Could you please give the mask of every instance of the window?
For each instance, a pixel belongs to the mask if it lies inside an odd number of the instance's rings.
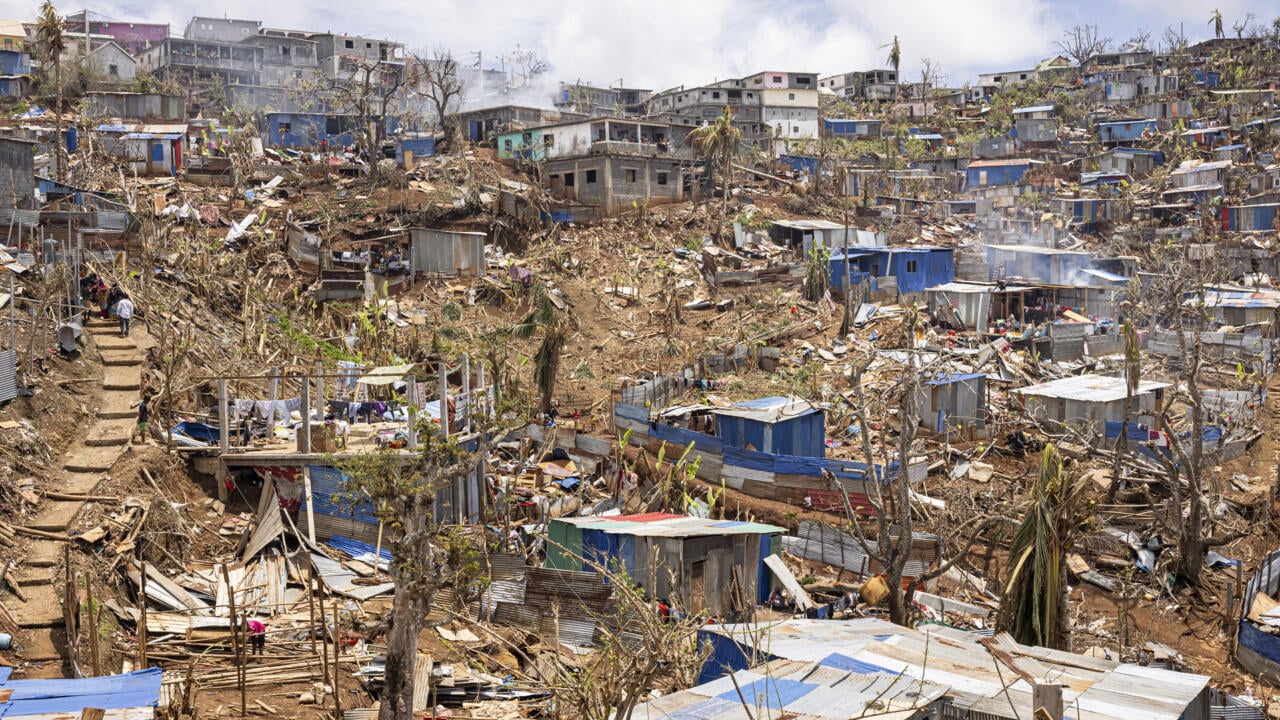
[[[366,49],[368,49],[372,48],[372,44],[370,42],[366,42]]]
[[[800,127],[798,126],[793,126],[793,134],[799,134],[800,132]]]
[[[351,40],[346,40],[345,43],[345,48],[349,49],[353,49],[354,47],[354,42]]]
[[[589,184],[593,184],[597,182],[597,170],[587,170],[585,173],[585,181]]]
[[[797,78],[796,83],[798,85],[810,85],[810,78],[805,77]]]
[[[625,182],[629,183],[633,183],[637,182],[637,170],[633,168],[624,168],[625,178]]]
[[[512,151],[513,147],[513,143],[511,139],[503,139],[503,149],[508,152]]]
[[[108,66],[108,72],[109,76],[114,77],[119,77],[119,70],[118,65],[112,64]]]
[[[575,173],[566,173],[564,183],[565,187],[575,187]]]
[[[998,83],[1002,83],[1003,81],[1003,77],[1001,76],[998,76],[994,77],[994,82]]]
[[[290,53],[290,48],[286,45],[282,45],[280,48],[280,54],[287,57]]]
[[[1024,72],[1024,74],[1020,74],[1019,80],[1026,80],[1027,78],[1027,76]]]
[[[797,98],[796,97],[795,93],[789,93],[788,95],[788,99],[790,100],[794,100]]]
[[[754,93],[748,92],[747,94],[747,98],[749,99],[753,99],[754,97]]]
[[[549,148],[554,146],[554,135],[548,134],[543,136],[544,146]]]
[[[720,92],[718,91],[713,91],[712,94],[712,98],[715,99],[719,99],[720,97]]]
[[[906,271],[909,273],[914,273],[918,272],[918,261],[912,260],[908,260],[906,263]]]
[[[279,122],[278,126],[280,134],[286,134],[291,132],[291,122]]]
[[[658,172],[656,175],[656,181],[658,185],[664,186],[668,184],[668,172]]]
[[[782,81],[782,76],[776,75],[772,77],[771,82],[776,83],[781,83]]]

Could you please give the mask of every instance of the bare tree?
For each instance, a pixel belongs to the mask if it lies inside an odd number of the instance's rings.
[[[418,637],[421,629],[452,622],[452,611],[440,619],[426,620],[432,602],[442,589],[451,588],[462,602],[475,595],[480,568],[470,543],[460,535],[445,532],[434,520],[434,504],[438,490],[475,467],[475,459],[452,441],[443,437],[432,422],[419,422],[418,452],[406,454],[393,450],[363,453],[343,463],[342,469],[346,475],[341,498],[348,506],[367,505],[386,527],[386,548],[393,554],[388,569],[395,586],[392,608],[386,622],[387,644],[384,687],[379,714],[380,720],[403,720],[413,716],[414,674]]]
[[[1111,38],[1100,36],[1098,26],[1094,24],[1083,24],[1075,26],[1063,32],[1063,39],[1053,43],[1061,52],[1074,60],[1077,65],[1082,65],[1091,57],[1108,49],[1111,44]]]
[[[1128,44],[1129,48],[1136,51],[1147,51],[1152,34],[1148,28],[1140,28],[1135,31],[1134,36],[1129,39]]]
[[[323,78],[323,93],[334,110],[356,116],[360,125],[355,135],[356,144],[372,156],[386,136],[387,121],[393,110],[399,112],[398,100],[402,99],[403,91],[416,83],[419,68],[386,61],[346,56],[341,59],[342,65],[337,78]]]
[[[921,367],[916,353],[910,352],[907,365],[902,368],[902,380],[895,389],[900,427],[897,445],[897,470],[891,471],[888,442],[882,442],[881,464],[878,469],[872,445],[869,403],[860,380],[872,359],[852,368],[850,382],[855,398],[854,414],[858,421],[866,470],[868,501],[875,516],[876,538],[870,541],[857,521],[846,490],[835,476],[824,469],[824,477],[843,501],[850,525],[859,543],[870,558],[883,567],[887,585],[890,620],[899,625],[908,625],[911,599],[922,584],[940,576],[965,557],[988,528],[1012,520],[1001,516],[969,518],[951,533],[948,544],[967,536],[967,544],[947,561],[904,583],[905,569],[911,554],[915,537],[911,490],[908,469],[920,420],[919,401],[920,378],[925,369]],[[914,311],[908,311],[905,331],[908,347],[914,347],[918,317]]]
[[[458,72],[458,63],[449,50],[437,47],[428,58],[424,54],[415,58],[416,63],[421,69],[420,81],[423,87],[422,91],[431,103],[434,109],[438,123],[443,133],[446,147],[451,146],[458,137],[456,114],[462,98],[463,85]]]
[[[1184,28],[1181,24],[1175,28],[1173,25],[1167,26],[1163,32],[1162,37],[1163,48],[1167,53],[1180,54],[1184,52],[1189,45],[1189,41]]]
[[[503,63],[510,66],[512,75],[512,87],[518,88],[527,86],[532,83],[533,78],[550,70],[551,66],[533,50],[523,48],[517,44],[516,49],[506,55],[502,56]]]
[[[943,82],[946,77],[942,67],[938,61],[928,57],[920,59],[921,86],[922,84],[921,99],[928,99],[932,97],[936,88]]]

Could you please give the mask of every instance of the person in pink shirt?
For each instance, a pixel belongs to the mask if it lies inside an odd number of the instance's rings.
[[[266,628],[265,624],[255,619],[251,619],[247,621],[247,628],[251,643],[251,651],[253,655],[262,655],[265,649],[266,633]]]

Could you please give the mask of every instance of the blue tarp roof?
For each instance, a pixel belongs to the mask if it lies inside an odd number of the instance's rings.
[[[953,373],[939,376],[932,380],[926,382],[927,385],[936,386],[945,385],[974,379],[985,376],[985,373],[977,373],[957,374]]]
[[[9,702],[0,703],[0,716],[12,717],[56,713],[78,713],[87,707],[110,709],[156,706],[159,702],[162,673],[160,668],[150,668],[121,675],[74,679],[18,680],[3,680],[0,690],[11,690]]]

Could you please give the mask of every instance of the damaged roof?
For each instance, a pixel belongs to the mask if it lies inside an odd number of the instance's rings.
[[[1124,399],[1127,395],[1125,378],[1096,375],[1083,375],[1064,378],[1016,390],[1019,394],[1051,398],[1105,403]],[[1169,383],[1150,381],[1141,381],[1136,394],[1143,394],[1169,387]]]
[[[775,396],[737,403],[729,408],[715,408],[715,414],[721,416],[737,417],[767,423],[775,423],[823,411],[811,402],[802,398]]]
[[[606,533],[642,537],[663,537],[678,538],[712,536],[760,534],[775,534],[785,532],[784,528],[758,523],[716,520],[663,513],[649,513],[629,516],[560,518],[555,521],[577,526],[582,529],[598,530]]]

